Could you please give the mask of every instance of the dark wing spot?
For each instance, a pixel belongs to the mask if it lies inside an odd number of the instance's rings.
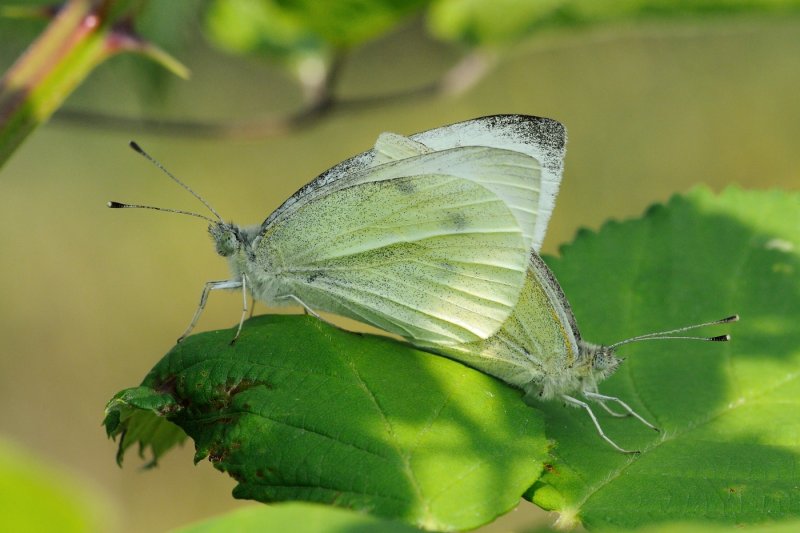
[[[416,190],[416,186],[409,180],[400,178],[398,179],[392,180],[392,183],[398,191],[404,194],[408,195],[413,194]]]
[[[464,213],[459,211],[455,211],[448,215],[448,221],[454,230],[463,230],[467,225],[467,218]]]

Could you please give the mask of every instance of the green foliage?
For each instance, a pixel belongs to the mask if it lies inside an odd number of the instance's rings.
[[[205,17],[206,31],[215,44],[228,51],[241,54],[256,54],[291,61],[310,56],[327,56],[329,52],[325,42],[311,31],[302,21],[286,13],[273,3],[259,0],[230,0],[228,1],[215,1],[210,5]]]
[[[174,533],[214,533],[224,531],[235,531],[239,533],[260,533],[270,531],[290,531],[294,533],[343,533],[354,532],[369,533],[412,533],[421,531],[402,523],[380,520],[363,514],[315,504],[295,503],[267,506],[252,506],[176,530]]]
[[[0,531],[20,533],[48,531],[57,531],[65,533],[103,531],[110,529],[108,504],[99,495],[85,486],[82,480],[43,463],[35,457],[0,438]]]
[[[346,48],[358,45],[384,32],[426,3],[429,0],[261,0],[271,3],[296,19],[301,21],[315,34],[335,48]]]
[[[737,533],[794,533],[800,529],[800,522],[796,521],[789,521],[785,522],[777,522],[761,524],[754,526],[739,526],[733,529],[729,526],[718,525],[698,522],[693,523],[683,522],[673,523],[673,522],[637,529],[636,533],[729,533],[734,530]]]
[[[191,42],[192,30],[197,22],[198,15],[204,0],[184,0],[180,2],[174,2],[174,0],[149,0],[143,4],[134,19],[136,31],[144,37],[168,50],[181,50]]]
[[[157,47],[129,33],[127,22],[139,3],[129,0],[120,0],[101,4],[87,0],[71,0],[62,6],[42,33],[4,75],[0,84],[0,167],[7,160],[24,139],[51,116],[75,88],[99,65],[114,55],[125,52],[133,52],[144,56],[179,75],[187,75],[186,68]]]
[[[603,444],[585,413],[556,404],[544,404],[548,436],[557,442],[554,459],[529,495],[536,504],[562,513],[561,522],[581,521],[588,527],[633,527],[651,523],[688,520],[708,520],[728,524],[754,523],[800,516],[797,475],[800,464],[800,419],[797,415],[800,379],[800,193],[746,192],[732,188],[717,197],[703,188],[651,209],[642,220],[606,224],[597,234],[583,234],[550,262],[571,301],[585,340],[608,343],[642,333],[739,313],[743,321],[726,326],[734,339],[725,344],[678,341],[648,342],[620,348],[626,359],[617,374],[599,386],[602,392],[620,397],[663,430],[659,436],[632,420],[598,415],[607,433],[620,444],[643,450],[640,456],[622,456]]]
[[[122,391],[108,403],[104,424],[110,437],[120,436],[117,458],[117,462],[121,466],[126,450],[134,445],[139,445],[139,456],[144,458],[148,451],[152,459],[147,467],[155,466],[159,457],[174,446],[184,442],[186,435],[182,429],[168,421],[165,417],[170,413],[178,409],[175,400],[170,394],[158,391],[143,386]]]
[[[213,41],[223,48],[240,53],[258,53],[283,59],[310,55],[326,55],[331,49],[352,48],[386,32],[413,13],[425,11],[430,32],[439,39],[477,46],[508,44],[521,40],[545,28],[555,26],[565,27],[641,19],[721,15],[745,12],[783,12],[798,9],[799,0],[539,0],[535,1],[523,0],[346,0],[215,0],[207,13],[207,28]]]
[[[428,19],[430,31],[440,39],[467,43],[475,46],[513,43],[542,29],[553,26],[570,26],[606,23],[636,19],[659,19],[678,17],[732,14],[742,12],[759,12],[796,10],[800,4],[797,0],[564,0],[541,0],[533,2],[524,0],[434,0],[431,6]]]
[[[255,53],[290,61],[310,56],[326,57],[334,50],[348,49],[361,44],[387,31],[423,5],[427,0],[216,0],[210,6],[206,15],[206,28],[212,40],[224,49],[240,53]]]
[[[154,460],[165,451],[165,439],[143,437],[157,432],[137,430],[137,424],[161,416],[178,426],[195,441],[197,461],[207,456],[218,470],[227,472],[238,481],[234,496],[268,502],[300,500],[333,504],[399,519],[431,529],[469,529],[487,522],[515,506],[523,492],[539,477],[547,446],[539,413],[520,402],[520,394],[496,380],[451,361],[422,352],[387,338],[343,332],[314,318],[302,316],[264,316],[248,320],[237,343],[231,347],[232,329],[191,336],[168,353],[138,387],[121,392],[109,404],[105,425],[112,437],[122,434],[121,453],[137,439],[154,453]],[[134,409],[146,410],[147,418],[131,416]]]
[[[202,0],[184,0],[177,2],[173,0],[146,0],[134,18],[135,32],[148,42],[157,43],[160,48],[177,57],[183,57],[191,48],[194,42]],[[147,107],[167,101],[165,96],[175,80],[174,73],[157,62],[146,59],[138,55],[127,55],[122,60],[129,64],[133,75],[132,80],[135,84],[143,103]]]
[[[475,46],[483,44],[494,44],[500,42],[512,42],[530,34],[535,26],[558,10],[566,2],[562,0],[527,1],[523,0],[497,0],[493,1],[481,0],[436,0],[431,6],[428,16],[428,27],[433,34],[443,40],[464,42]]]
[[[210,533],[222,531],[233,531],[244,533],[270,531],[291,531],[297,533],[350,533],[354,532],[367,533],[413,533],[421,530],[396,522],[382,521],[363,514],[314,504],[290,503],[263,507],[254,506],[238,510],[175,530],[174,533]],[[663,524],[636,529],[636,533],[729,533],[732,529],[728,526],[697,522],[670,522]],[[800,521],[790,521],[737,527],[735,533],[794,533],[800,529]],[[558,529],[547,527],[541,527],[533,529],[516,529],[522,533],[556,533]],[[626,531],[612,528],[608,533]]]

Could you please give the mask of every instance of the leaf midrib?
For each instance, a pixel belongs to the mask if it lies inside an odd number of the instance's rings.
[[[424,499],[422,491],[418,481],[410,463],[410,457],[405,456],[402,452],[397,443],[397,438],[393,428],[386,415],[386,414],[369,387],[360,374],[353,361],[349,360],[347,365],[351,370],[355,378],[365,392],[381,418],[390,437],[389,444],[395,451],[402,464],[403,469],[409,482],[415,493],[418,501],[422,502],[425,516],[432,516],[430,510],[428,500]]]

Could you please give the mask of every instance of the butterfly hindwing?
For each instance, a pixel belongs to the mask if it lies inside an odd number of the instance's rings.
[[[525,282],[518,301],[512,314],[498,331],[489,338],[478,341],[443,347],[429,347],[443,354],[498,377],[507,382],[522,388],[545,383],[548,389],[543,392],[548,397],[552,396],[550,388],[554,389],[575,387],[575,374],[570,371],[579,355],[580,334],[570,306],[560,286],[543,260],[536,253],[531,253]]]
[[[373,149],[374,153],[370,166],[374,167],[386,163],[433,152],[433,150],[425,145],[410,138],[398,134],[383,132],[378,138]]]

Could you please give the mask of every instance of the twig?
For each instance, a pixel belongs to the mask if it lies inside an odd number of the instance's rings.
[[[54,117],[56,121],[84,127],[126,131],[137,130],[156,135],[166,135],[194,138],[259,139],[277,136],[312,126],[340,112],[367,109],[400,102],[443,95],[450,96],[463,93],[482,79],[490,69],[496,58],[493,54],[474,52],[466,55],[438,79],[426,85],[411,89],[386,94],[352,98],[339,98],[334,95],[346,57],[342,54],[336,55],[323,79],[315,86],[303,86],[308,99],[300,110],[278,117],[268,117],[247,121],[207,121],[135,118],[83,110],[60,109]]]

